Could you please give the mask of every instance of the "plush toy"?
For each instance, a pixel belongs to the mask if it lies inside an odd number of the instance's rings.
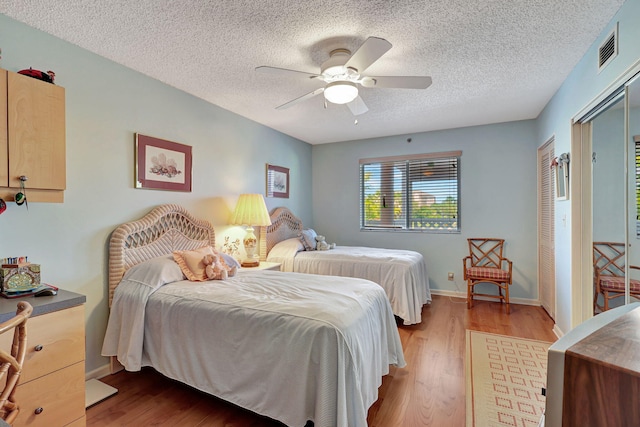
[[[217,254],[208,254],[204,256],[202,261],[205,266],[205,271],[206,275],[209,280],[224,280],[235,275],[237,270],[235,266],[232,268],[228,267],[222,258]]]
[[[325,241],[325,236],[319,235],[318,234],[315,238],[316,242],[316,250],[327,250],[331,249],[331,245]]]

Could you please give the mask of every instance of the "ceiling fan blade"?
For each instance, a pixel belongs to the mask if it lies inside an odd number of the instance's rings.
[[[266,66],[260,66],[255,68],[255,71],[260,72],[272,74],[289,75],[294,75],[298,76],[302,75],[307,77],[311,79],[316,78],[321,78],[322,76],[318,74],[310,73],[294,70],[274,67]]]
[[[368,108],[360,96],[358,95],[354,100],[346,104],[349,108],[354,116],[357,116],[366,113],[368,110]]]
[[[278,109],[285,109],[290,107],[296,104],[311,98],[319,94],[324,92],[324,87],[315,90],[302,96],[288,102],[277,107],[275,108]]]
[[[363,73],[366,69],[376,61],[392,47],[391,43],[384,39],[375,37],[369,37],[350,58],[344,66],[354,68],[360,73]]]
[[[362,82],[362,86],[369,88],[395,88],[418,89],[427,89],[432,83],[431,77],[425,76],[382,76],[376,77],[370,76],[372,77],[365,77]]]

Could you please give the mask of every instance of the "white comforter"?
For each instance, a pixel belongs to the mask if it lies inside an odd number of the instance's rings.
[[[243,271],[228,280],[207,282],[175,282],[156,288],[125,280],[116,289],[102,355],[116,355],[127,370],[139,370],[141,366],[150,366],[167,376],[256,412],[281,421],[291,427],[303,427],[307,420],[313,420],[316,427],[366,427],[367,410],[377,399],[378,388],[390,365],[406,366],[395,321],[384,291],[377,284],[358,279],[308,275],[270,271]]]
[[[281,271],[364,278],[379,284],[384,288],[391,305],[394,314],[400,317],[405,325],[420,323],[423,305],[431,301],[431,297],[426,264],[422,255],[418,252],[406,250],[395,250],[366,247],[338,246],[334,249],[323,251],[303,251],[287,250],[268,253],[267,261],[282,263]]]

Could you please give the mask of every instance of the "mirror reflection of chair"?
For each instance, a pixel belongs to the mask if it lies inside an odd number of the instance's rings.
[[[463,258],[463,268],[464,278],[467,282],[467,305],[469,309],[473,307],[473,301],[474,297],[479,296],[498,299],[506,304],[506,313],[510,314],[509,295],[509,287],[512,282],[512,262],[503,256],[504,239],[492,238],[468,238],[469,251],[469,255]],[[480,283],[490,283],[495,284],[498,288],[498,295],[492,294],[484,294],[475,292],[475,286]]]
[[[0,324],[0,334],[13,332],[13,339],[11,348],[9,352],[4,349],[0,349],[0,385],[5,384],[0,395],[0,418],[10,425],[13,423],[19,412],[19,406],[14,397],[15,391],[17,385],[21,374],[27,347],[27,336],[26,323],[33,310],[32,306],[26,301],[22,301],[18,303],[16,315],[10,319]]]
[[[593,251],[594,285],[595,290],[594,295],[594,314],[609,310],[611,300],[625,296],[625,244],[616,242],[593,242]],[[630,295],[640,297],[640,280],[634,279],[629,279]],[[640,267],[636,266],[630,265],[628,270],[640,270]],[[603,302],[601,306],[598,301],[600,295],[602,295]]]

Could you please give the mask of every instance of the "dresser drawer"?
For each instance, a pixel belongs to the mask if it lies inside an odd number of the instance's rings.
[[[74,421],[71,423],[66,425],[65,427],[86,427],[86,415],[83,416],[83,417],[79,419]]]
[[[29,318],[27,322],[27,350],[20,382],[22,384],[85,359],[84,306],[80,305],[75,307]],[[10,348],[10,344],[13,334],[3,334],[0,344],[0,348]]]
[[[64,426],[85,416],[85,382],[84,363],[83,361],[27,383],[22,383],[17,387],[15,397],[20,406],[20,412],[14,424],[16,427],[25,426],[41,426],[45,427]]]

